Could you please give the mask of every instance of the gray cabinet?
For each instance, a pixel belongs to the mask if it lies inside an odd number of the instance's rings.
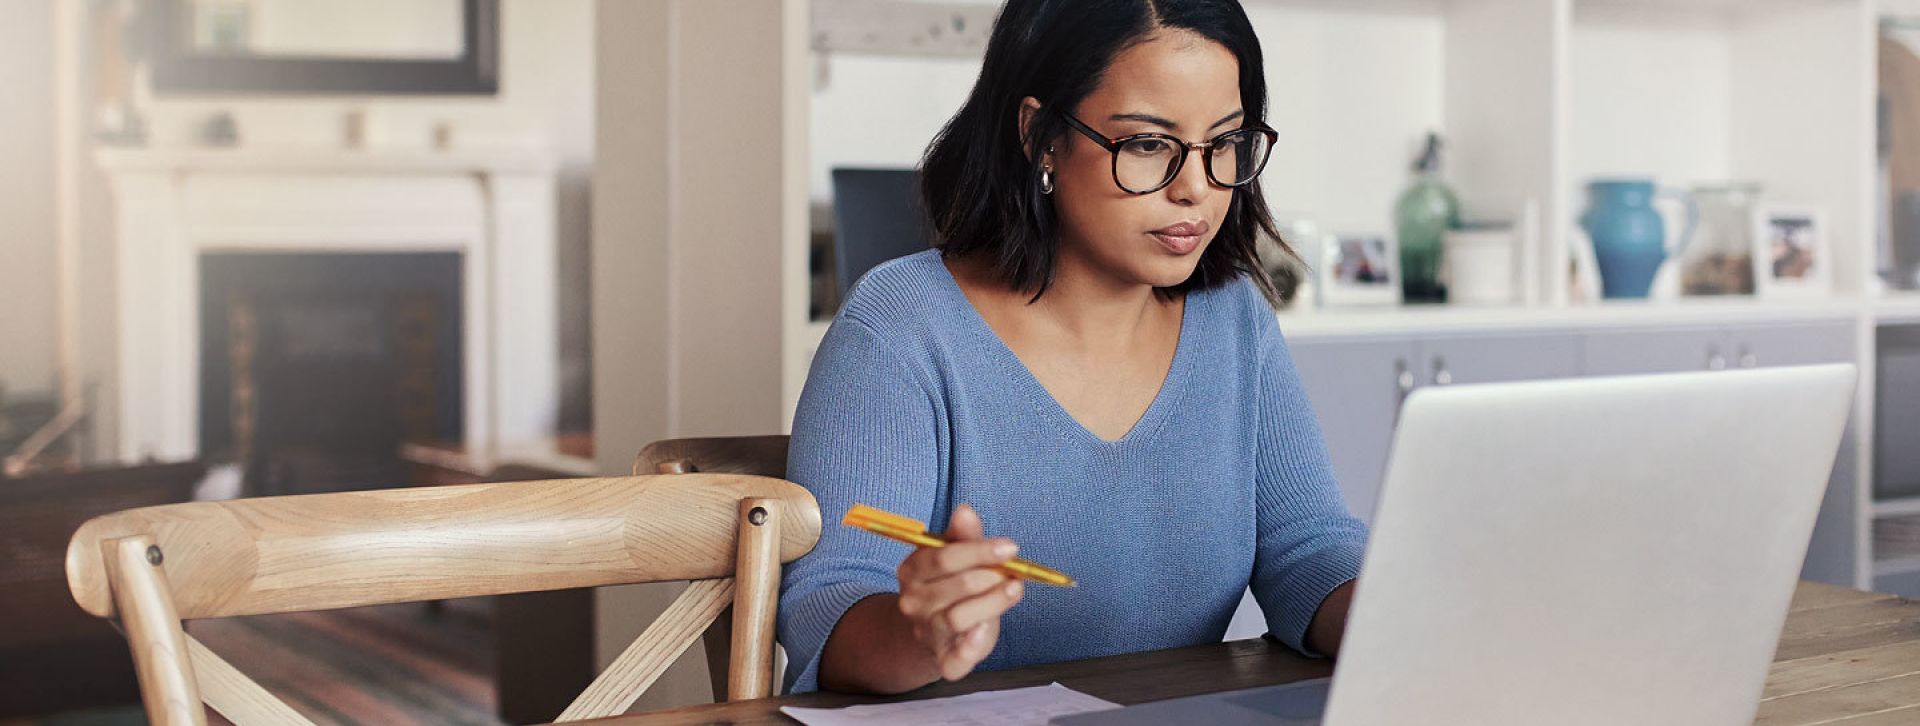
[[[1416,341],[1417,359],[1421,369],[1421,385],[1440,385],[1506,382],[1574,377],[1580,373],[1580,338],[1572,334],[1516,334],[1494,336],[1484,335],[1429,337]]]
[[[1592,376],[1606,376],[1701,371],[1727,368],[1733,365],[1727,353],[1730,342],[1725,330],[1685,327],[1653,330],[1631,329],[1592,332],[1583,337],[1582,365],[1584,374]]]
[[[1666,329],[1625,329],[1588,332],[1584,337],[1581,354],[1584,374],[1596,376],[1666,373],[1845,362],[1856,360],[1855,333],[1852,322],[1841,321],[1828,323],[1789,324],[1727,327],[1686,327]]]
[[[1414,349],[1407,340],[1374,341],[1316,340],[1290,343],[1291,352],[1321,426],[1336,477],[1351,512],[1370,523],[1400,402],[1416,383],[1413,369]]]
[[[1858,356],[1857,331],[1852,321],[1827,323],[1791,324],[1732,328],[1729,332],[1731,360],[1735,367],[1789,366],[1855,362]]]
[[[1293,356],[1318,416],[1340,486],[1352,512],[1370,523],[1382,484],[1399,408],[1406,396],[1419,386],[1501,382],[1572,377],[1579,374],[1580,338],[1574,334],[1435,335],[1412,338],[1298,341],[1291,343]]]
[[[1659,329],[1627,329],[1590,332],[1583,338],[1583,362],[1586,375],[1627,375],[1854,362],[1857,358],[1856,328],[1852,320],[1826,322]],[[1841,443],[1801,576],[1807,579],[1849,586],[1864,584],[1856,582],[1856,567],[1860,560],[1857,513],[1864,505],[1857,487],[1857,436],[1850,422]]]

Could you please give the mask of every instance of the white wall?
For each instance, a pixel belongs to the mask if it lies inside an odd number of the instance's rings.
[[[8,96],[0,108],[0,387],[13,392],[50,392],[53,387],[55,348],[54,233],[54,112],[52,16],[53,3],[36,0],[11,0],[0,4],[6,22],[0,24],[0,87]]]
[[[1302,215],[1331,231],[1392,234],[1392,205],[1411,179],[1411,167],[1428,131],[1441,129],[1444,117],[1443,48],[1444,24],[1437,11],[1417,4],[1344,9],[1330,4],[1304,6],[1266,2],[1249,4],[1248,10],[1262,44],[1269,88],[1269,122],[1280,134],[1263,181],[1271,207],[1280,216]]]
[[[895,57],[848,54],[812,55],[813,90],[811,96],[809,186],[812,198],[820,202],[831,199],[830,170],[835,167],[915,167],[930,141],[967,98],[981,67],[978,59]]]
[[[1570,65],[1573,88],[1571,172],[1577,185],[1597,176],[1650,177],[1664,184],[1685,186],[1700,182],[1725,180],[1730,172],[1729,152],[1731,52],[1729,35],[1717,23],[1689,22],[1684,18],[1656,24],[1625,19],[1588,21],[1573,26]],[[1576,204],[1584,210],[1583,197]]]

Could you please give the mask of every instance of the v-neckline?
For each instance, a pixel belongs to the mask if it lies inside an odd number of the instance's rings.
[[[922,253],[930,257],[954,302],[963,309],[969,328],[986,340],[1001,363],[1018,372],[1013,377],[1039,410],[1054,418],[1057,423],[1085,441],[1098,446],[1116,448],[1151,437],[1176,401],[1187,375],[1184,371],[1196,326],[1192,324],[1195,304],[1204,304],[1204,295],[1187,294],[1182,307],[1180,325],[1173,357],[1153,399],[1147,408],[1119,439],[1106,439],[1093,432],[1067,409],[988,323],[965,293],[937,250]]]

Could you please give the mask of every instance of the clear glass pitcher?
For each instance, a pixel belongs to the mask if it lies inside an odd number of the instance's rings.
[[[1698,208],[1700,222],[1694,240],[1682,260],[1682,290],[1687,295],[1716,295],[1749,294],[1754,293],[1753,256],[1754,213],[1762,192],[1762,185],[1752,182],[1695,185],[1692,194]]]

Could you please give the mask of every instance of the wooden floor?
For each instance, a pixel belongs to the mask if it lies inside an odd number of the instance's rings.
[[[487,599],[450,601],[437,611],[424,604],[404,604],[333,611],[197,621],[189,629],[209,647],[318,724],[497,724],[493,683],[491,605]]]
[[[317,724],[467,724],[493,726],[502,723],[494,714],[492,604],[486,599],[450,601],[437,611],[418,603],[320,612],[194,621],[188,630],[214,651]],[[146,723],[138,707],[63,715],[20,724],[40,726],[114,726]],[[230,723],[209,710],[209,724]]]

